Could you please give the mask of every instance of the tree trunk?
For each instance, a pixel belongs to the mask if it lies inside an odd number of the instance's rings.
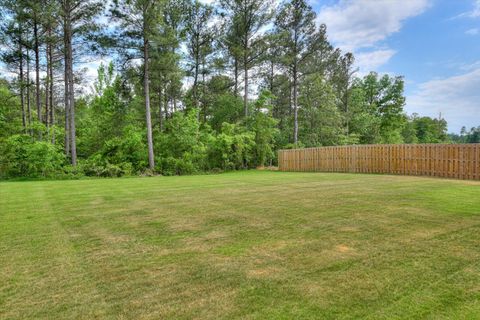
[[[65,128],[65,147],[67,156],[70,154],[72,166],[76,166],[76,152],[75,129],[75,116],[74,103],[73,80],[72,40],[71,38],[72,34],[71,25],[71,13],[70,0],[66,0],[63,7],[64,13],[64,39],[65,61]]]
[[[206,123],[207,121],[207,103],[205,103],[206,91],[205,93],[206,88],[205,83],[206,83],[205,70],[205,64],[203,64],[202,81],[203,85],[202,86],[202,93],[203,101],[202,105],[203,113],[203,123]]]
[[[293,96],[294,126],[294,144],[297,145],[298,141],[298,99],[297,88],[298,84],[297,77],[297,66],[295,63],[293,70]]]
[[[245,53],[244,60],[244,112],[245,118],[248,117],[248,71],[246,55]]]
[[[169,104],[167,91],[167,85],[168,84],[164,83],[163,90],[163,102],[164,106],[165,122],[168,118],[169,114]]]
[[[22,115],[22,123],[25,133],[27,133],[26,120],[25,104],[24,93],[24,81],[23,60],[23,49],[21,43],[22,41],[20,37],[19,46],[20,59],[19,64],[19,84],[20,96]]]
[[[26,92],[27,105],[28,125],[30,133],[30,135],[34,135],[33,134],[31,126],[32,121],[31,108],[30,88],[30,56],[28,48],[27,51],[27,58],[26,56],[27,66],[26,84],[27,94]]]
[[[148,62],[149,64],[148,47],[149,43],[147,38],[145,24],[144,27],[143,33],[144,57],[143,56],[144,63],[144,86],[145,102],[146,114],[147,136],[148,150],[149,166],[150,170],[154,170],[155,165],[154,160],[153,139],[152,134],[151,119],[150,108],[149,85],[149,73]]]
[[[55,112],[53,102],[54,89],[53,78],[53,46],[50,42],[49,47],[49,58],[48,56],[49,63],[49,67],[48,71],[50,80],[48,89],[50,92],[49,96],[49,100],[50,116],[49,115],[51,130],[52,131],[51,140],[52,144],[55,144]]]
[[[346,135],[349,136],[349,119],[348,102],[348,87],[349,81],[347,77],[346,89],[345,94],[345,108],[346,126]]]
[[[194,80],[192,90],[193,97],[193,101],[194,107],[197,107],[198,105],[198,94],[197,90],[198,84],[199,64],[198,48],[196,49],[195,58],[195,63]]]
[[[68,158],[70,155],[70,124],[69,120],[70,114],[68,105],[67,101],[64,102],[66,103],[65,108],[65,153]],[[65,86],[68,87],[68,85],[66,82]],[[67,100],[69,99],[67,98],[64,99]],[[67,90],[66,93],[67,95]]]
[[[158,91],[158,107],[159,125],[159,129],[161,133],[163,130],[163,113],[162,106],[163,108],[162,101],[162,88],[163,87],[159,86]]]
[[[274,63],[275,62],[271,61],[270,66],[270,93],[273,93],[274,87]]]
[[[69,93],[69,85],[68,74],[67,59],[67,55],[65,51],[65,55],[64,84],[64,94],[65,116],[65,144],[64,142],[65,150],[65,154],[68,158],[70,155],[70,123],[69,119],[70,115],[70,111],[69,104],[70,106]]]
[[[68,97],[69,109],[70,149],[71,158],[71,162],[72,166],[76,166],[77,162],[76,143],[76,136],[75,115],[74,86],[73,63],[72,33],[71,20],[71,14],[70,1],[66,1],[67,4],[66,9],[65,34],[64,33],[65,47],[66,57],[65,62],[67,70]]]
[[[48,43],[46,46],[46,67],[47,71],[45,85],[45,124],[47,128],[47,134],[49,135],[50,131],[49,129],[50,121],[49,119],[50,115],[49,104],[50,99],[49,96],[49,89],[50,85],[49,84],[51,80],[50,81],[49,67],[50,69],[49,62],[50,64],[49,55],[50,57],[49,51],[50,49]]]
[[[237,96],[238,96],[238,61],[237,57],[234,57],[234,79],[235,83],[234,84],[234,95]]]
[[[39,73],[40,71],[39,50],[38,28],[38,24],[35,16],[34,27],[33,25],[34,31],[34,40],[35,62],[36,83],[35,88],[35,97],[36,101],[37,117],[39,122],[42,122],[41,104],[40,97],[40,77]],[[41,132],[40,135],[41,137]]]

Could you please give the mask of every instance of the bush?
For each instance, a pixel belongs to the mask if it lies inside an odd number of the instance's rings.
[[[133,172],[133,167],[130,162],[110,163],[107,159],[103,158],[101,154],[96,154],[85,161],[81,165],[86,176],[107,177],[120,177],[126,175],[131,175]]]
[[[186,175],[195,173],[197,171],[193,163],[186,159],[177,159],[173,157],[162,158],[161,164],[161,168],[158,170],[161,171],[163,175],[169,176],[176,175]]]
[[[56,146],[48,142],[40,141],[34,141],[29,135],[13,135],[6,139],[0,143],[0,177],[8,178],[21,176],[34,178],[41,177],[54,177],[55,175],[63,172],[62,167],[65,163],[65,157],[60,149]]]
[[[139,172],[145,168],[147,164],[147,149],[143,139],[142,133],[136,130],[132,126],[128,126],[124,129],[122,137],[115,137],[107,140],[99,151],[90,157],[82,164],[85,174],[89,176],[108,177],[117,177],[127,175],[131,175]]]
[[[159,134],[155,137],[155,149],[159,158],[158,164],[156,170],[165,175],[182,175],[194,173],[208,169],[207,154],[207,145],[213,138],[208,128],[200,129],[200,124],[197,117],[197,109],[193,109],[185,113],[176,113],[172,118],[167,120],[165,131]]]
[[[252,160],[255,146],[255,133],[250,131],[239,125],[224,123],[222,127],[222,131],[211,142],[209,146],[209,162],[212,168],[220,168],[223,170],[233,170],[251,167],[253,164]]]

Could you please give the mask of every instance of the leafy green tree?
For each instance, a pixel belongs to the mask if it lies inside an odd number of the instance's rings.
[[[416,136],[419,143],[435,143],[446,142],[447,138],[447,122],[443,119],[433,119],[429,117],[417,117],[415,115],[412,121],[416,132]]]
[[[111,11],[111,16],[115,21],[119,23],[117,38],[117,47],[123,49],[122,52],[127,60],[131,61],[141,53],[141,58],[143,62],[143,84],[147,137],[149,166],[150,170],[154,170],[155,165],[152,128],[150,100],[150,74],[149,70],[150,58],[150,51],[154,37],[158,34],[158,28],[160,24],[161,8],[162,2],[159,0],[113,0],[114,6]]]
[[[6,178],[21,177],[53,177],[62,171],[62,167],[65,162],[65,157],[60,149],[49,142],[43,141],[36,141],[27,135],[20,135],[16,134],[10,136],[0,143],[0,177]]]
[[[212,128],[220,132],[224,122],[231,123],[237,123],[242,118],[243,112],[243,102],[239,97],[234,95],[230,93],[226,93],[221,95],[216,96],[212,102],[212,116],[209,122]]]
[[[221,0],[220,3],[222,7],[226,12],[228,16],[230,28],[234,37],[238,37],[238,41],[235,41],[233,49],[236,56],[240,56],[243,69],[244,83],[244,109],[245,117],[248,116],[249,88],[250,78],[249,71],[260,63],[262,57],[266,49],[265,37],[263,29],[271,19],[273,15],[272,2],[269,0]]]
[[[211,167],[226,170],[244,169],[253,166],[253,152],[255,149],[255,133],[238,124],[232,124],[224,122],[221,130],[210,143],[208,159]]]
[[[287,69],[292,81],[292,98],[294,123],[293,144],[298,143],[298,98],[299,76],[303,65],[306,61],[317,49],[321,42],[316,38],[320,35],[316,31],[315,13],[305,0],[291,0],[283,4],[275,20],[276,33],[278,34],[278,42],[282,50],[282,56],[280,60],[283,66]]]
[[[95,17],[100,13],[103,8],[103,2],[99,0],[60,0],[60,16],[63,22],[64,62],[65,70],[64,74],[65,90],[65,101],[66,123],[66,153],[70,155],[72,166],[76,166],[77,162],[76,137],[75,108],[74,69],[74,59],[79,57],[74,57],[74,49],[79,47],[78,42],[81,40],[83,47],[97,27]]]
[[[467,135],[466,143],[480,143],[480,126],[477,127],[475,128],[476,127],[471,128],[471,129]]]
[[[20,112],[20,102],[18,98],[15,93],[9,87],[7,81],[0,79],[0,144],[3,139],[5,139],[12,135],[17,134],[24,132],[23,125],[21,121]]]
[[[405,104],[405,97],[403,96],[404,84],[402,77],[392,77],[385,75],[380,78],[377,73],[373,72],[361,79],[358,79],[354,85],[355,90],[354,94],[354,98],[356,106],[352,106],[358,114],[353,116],[351,123],[353,127],[364,128],[369,127],[368,132],[357,132],[364,137],[360,139],[361,143],[400,143],[403,141],[401,133],[406,121],[403,108]]]
[[[411,116],[413,117],[407,117],[407,120],[403,129],[402,132],[403,141],[408,144],[411,144],[418,143],[417,130],[414,121],[416,117],[415,114]]]
[[[213,52],[213,42],[215,34],[215,28],[211,24],[214,12],[213,7],[203,4],[197,0],[195,0],[189,5],[185,24],[186,44],[188,52],[187,65],[189,73],[193,76],[192,93],[193,107],[199,107],[199,79],[202,64],[205,64]],[[205,109],[206,106],[205,104],[203,112],[205,121],[207,112]]]
[[[272,107],[270,102],[273,97],[270,92],[264,91],[256,101],[254,111],[252,115],[248,121],[248,125],[255,135],[255,165],[258,166],[272,165],[272,162],[275,157],[274,149],[275,138],[278,134],[278,129],[276,128],[277,120],[272,117]]]
[[[197,117],[197,109],[190,109],[187,113],[179,112],[175,113],[171,119],[168,119],[165,132],[158,137],[157,141],[158,149],[161,150],[161,159],[162,159],[160,171],[164,174],[168,175],[181,174],[189,174],[200,171],[205,170],[207,166],[206,161],[207,153],[207,149],[206,145],[211,138],[208,130],[200,131],[200,123]]]
[[[127,104],[122,98],[121,81],[120,77],[114,74],[114,67],[112,62],[106,68],[102,63],[98,70],[98,78],[93,85],[95,93],[93,99],[88,102],[89,106],[86,111],[79,124],[79,152],[83,155],[87,156],[96,153],[101,150],[105,143],[113,138],[122,136],[123,131],[131,119],[130,109]]]
[[[299,134],[300,140],[306,147],[320,146],[325,145],[335,145],[340,144],[344,135],[342,124],[343,121],[342,116],[336,105],[336,98],[333,88],[320,75],[310,75],[304,80],[300,89],[300,105],[299,116],[300,130]]]

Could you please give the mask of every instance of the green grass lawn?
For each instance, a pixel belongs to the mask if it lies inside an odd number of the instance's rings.
[[[115,319],[462,319],[480,319],[480,182],[473,182],[397,176],[252,171],[206,176],[136,178],[68,181],[0,182],[0,319],[74,319],[110,318]]]

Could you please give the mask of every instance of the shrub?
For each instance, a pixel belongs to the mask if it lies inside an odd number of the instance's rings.
[[[220,168],[224,170],[234,170],[253,166],[253,154],[255,146],[255,133],[247,130],[245,127],[239,125],[224,123],[221,132],[211,142],[209,149],[209,161],[212,168]]]
[[[6,139],[0,143],[0,176],[7,178],[22,176],[23,177],[52,177],[62,172],[62,166],[65,162],[65,157],[60,149],[56,146],[48,142],[40,141],[34,141],[29,135],[13,135]]]

